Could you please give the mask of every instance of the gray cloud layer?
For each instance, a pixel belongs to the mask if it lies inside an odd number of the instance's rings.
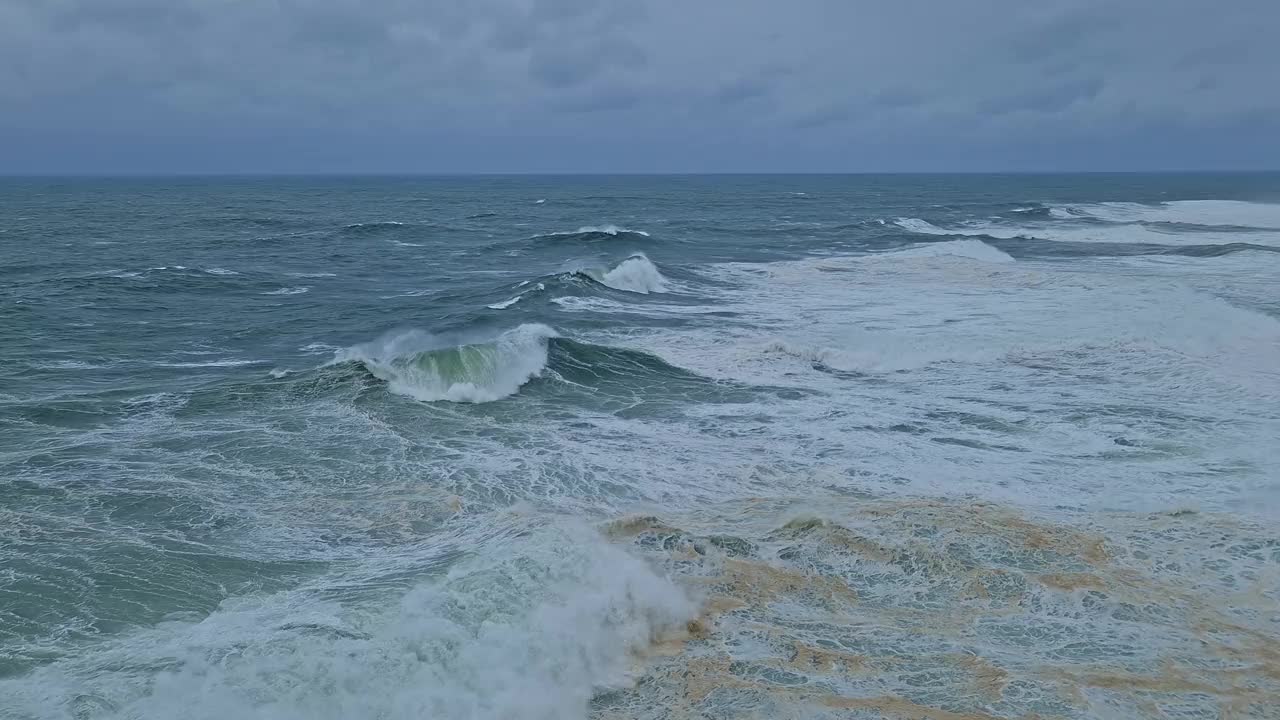
[[[969,0],[368,0],[0,0],[0,172],[76,170],[406,170],[410,171],[505,170],[839,170],[1280,166],[1280,41],[1280,4],[1270,0]]]

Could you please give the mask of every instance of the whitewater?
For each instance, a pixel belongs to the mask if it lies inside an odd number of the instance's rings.
[[[212,720],[757,718],[1280,718],[1280,570],[1280,176],[1257,175],[877,176],[7,180],[1,183],[0,356],[0,718],[7,720]]]

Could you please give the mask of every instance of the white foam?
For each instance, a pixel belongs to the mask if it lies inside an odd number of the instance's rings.
[[[209,274],[216,275],[239,275],[240,273],[232,270],[221,268],[216,267],[205,270],[205,272]]]
[[[1176,223],[1209,226],[1233,226],[1266,229],[1280,229],[1280,204],[1221,200],[1189,200],[1168,202],[1157,204],[1144,204],[1125,202],[1111,202],[1054,206],[1050,211],[1055,218],[1089,218],[1119,223],[1142,222]]]
[[[284,296],[304,294],[309,292],[310,288],[305,286],[297,286],[295,287],[289,287],[281,288],[277,290],[263,293],[265,295]]]
[[[1280,247],[1280,233],[1265,231],[1234,231],[1174,230],[1137,224],[1098,224],[1046,223],[1019,225],[990,222],[971,222],[958,226],[943,228],[918,218],[899,218],[895,224],[912,233],[939,236],[951,236],[988,237],[1000,239],[1036,239],[1061,242],[1164,245],[1175,246],[1213,245],[1245,243]]]

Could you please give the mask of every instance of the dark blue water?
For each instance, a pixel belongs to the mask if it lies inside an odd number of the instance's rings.
[[[1276,676],[1207,664],[1210,654],[1264,669],[1275,633],[1280,380],[1280,175],[1199,175],[0,179],[0,716],[20,718],[288,718],[805,716],[1058,717],[1216,717],[1223,703],[1261,713]]]

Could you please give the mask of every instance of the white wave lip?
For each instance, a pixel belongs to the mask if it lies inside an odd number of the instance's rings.
[[[1280,229],[1280,204],[1225,200],[1187,200],[1166,202],[1154,205],[1125,202],[1111,202],[1055,206],[1050,209],[1050,215],[1060,219],[1072,219],[1087,218],[1118,223],[1146,222],[1183,224],[1209,226],[1229,226],[1265,229]]]
[[[486,307],[490,309],[499,310],[508,308],[519,302],[523,297],[523,295],[517,295],[507,300],[487,305]]]
[[[486,306],[488,309],[500,310],[508,308],[523,300],[526,295],[531,292],[545,290],[545,285],[540,282],[530,290],[524,291],[504,301],[490,304]],[[523,287],[528,285],[530,281],[522,281],[518,287]]]
[[[583,226],[574,231],[564,231],[547,233],[547,236],[562,236],[588,234],[603,234],[613,236],[628,234],[650,237],[650,233],[640,230],[635,230],[611,224],[596,226]]]
[[[578,272],[608,287],[618,290],[640,294],[661,293],[668,291],[668,283],[657,268],[644,254],[636,253],[613,268],[606,271],[595,269],[583,269]]]
[[[280,296],[286,296],[304,294],[310,291],[310,287],[298,286],[296,287],[289,287],[281,288],[277,290],[264,293],[265,295]]]
[[[521,387],[544,371],[548,360],[548,340],[559,336],[553,328],[540,324],[523,324],[496,337],[452,342],[422,331],[411,331],[388,336],[378,341],[338,351],[334,362],[356,361],[361,363],[376,377],[385,381],[392,392],[426,402],[487,403],[514,395]]]

